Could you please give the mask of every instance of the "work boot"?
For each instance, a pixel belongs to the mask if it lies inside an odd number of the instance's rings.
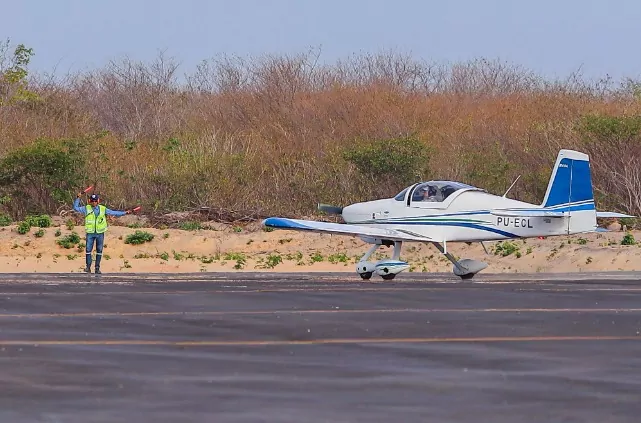
[[[96,267],[95,269],[95,273],[97,274],[101,274],[100,268]]]
[[[84,272],[87,273],[91,273],[91,270],[89,266],[87,266],[86,268],[85,266]]]

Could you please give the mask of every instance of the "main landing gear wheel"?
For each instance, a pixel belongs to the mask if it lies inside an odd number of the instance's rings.
[[[381,275],[382,279],[387,280],[391,280],[395,278],[396,274],[392,273],[389,274]]]
[[[471,259],[466,259],[456,260],[450,253],[445,251],[444,247],[439,243],[433,241],[433,245],[453,263],[453,273],[458,276],[463,280],[468,280],[474,277],[475,274],[487,267],[487,263]]]

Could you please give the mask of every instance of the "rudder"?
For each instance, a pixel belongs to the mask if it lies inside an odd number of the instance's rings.
[[[561,150],[558,155],[555,164],[542,205],[542,207],[558,211],[567,212],[569,217],[567,229],[568,233],[574,233],[592,231],[596,228],[596,215],[589,159],[587,154],[571,150]]]

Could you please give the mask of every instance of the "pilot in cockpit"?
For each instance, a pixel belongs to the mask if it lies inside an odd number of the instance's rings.
[[[422,201],[432,202],[436,202],[440,201],[438,198],[437,190],[435,186],[427,185],[429,186],[424,187],[423,190],[423,197]]]

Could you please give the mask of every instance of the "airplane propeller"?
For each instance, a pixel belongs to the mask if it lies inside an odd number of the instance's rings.
[[[340,207],[326,204],[319,203],[318,206],[318,210],[321,211],[325,212],[329,214],[334,214],[341,215],[344,208]]]

